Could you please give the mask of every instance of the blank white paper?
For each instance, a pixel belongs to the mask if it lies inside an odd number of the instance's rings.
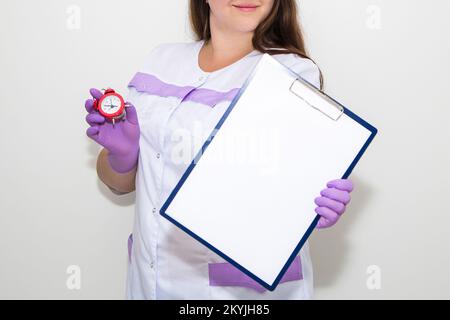
[[[268,284],[272,284],[316,216],[314,199],[330,180],[342,177],[371,134],[369,130],[345,114],[335,121],[307,104],[289,90],[296,77],[280,68],[280,63],[265,53],[257,65],[254,76],[208,147],[166,210],[167,214],[214,247]],[[315,103],[329,103],[323,99],[318,99]]]

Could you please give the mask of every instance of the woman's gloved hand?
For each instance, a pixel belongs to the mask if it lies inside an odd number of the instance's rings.
[[[140,132],[137,114],[134,106],[128,102],[125,103],[126,111],[126,120],[117,121],[113,127],[112,123],[106,120],[98,111],[94,109],[94,99],[88,99],[85,104],[88,114],[85,119],[90,126],[86,132],[88,136],[108,150],[108,160],[112,169],[119,173],[125,173],[133,169],[137,162],[139,151],[139,142]],[[103,93],[97,89],[93,88],[89,90],[93,98],[98,100],[102,97]]]
[[[347,179],[336,179],[327,183],[327,188],[320,192],[321,196],[316,198],[315,202],[318,206],[314,211],[321,216],[316,227],[319,229],[331,227],[337,222],[346,209],[346,205],[351,201],[350,193],[353,189],[353,184],[351,180]]]

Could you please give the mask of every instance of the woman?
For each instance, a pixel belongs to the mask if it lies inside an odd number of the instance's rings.
[[[189,43],[164,43],[152,49],[142,67],[130,81],[126,120],[115,124],[115,128],[93,109],[93,99],[86,100],[88,129],[86,134],[104,147],[98,158],[97,172],[102,181],[116,193],[127,193],[136,190],[136,212],[133,237],[129,239],[130,260],[127,279],[127,299],[312,299],[312,268],[307,243],[302,249],[274,292],[268,291],[158,214],[159,209],[182,175],[199,146],[192,141],[203,141],[213,129],[250,72],[265,51],[317,87],[321,86],[321,74],[316,65],[307,57],[297,17],[296,0],[190,0],[190,21],[197,40]],[[331,227],[342,214],[349,201],[353,183],[347,179],[337,179],[329,182],[314,201],[317,205],[316,211],[321,217],[316,228]],[[99,99],[102,94],[98,89],[91,89],[92,98]]]

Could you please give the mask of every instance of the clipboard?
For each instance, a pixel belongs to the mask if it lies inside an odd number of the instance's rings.
[[[267,289],[273,291],[315,227],[320,217],[315,212],[314,199],[325,186],[326,182],[340,177],[347,178],[377,133],[377,129],[269,55],[264,53],[225,112],[188,167],[181,178],[160,209],[161,215]],[[252,156],[238,158],[240,154],[249,150]],[[249,144],[241,143],[247,137]],[[254,145],[262,146],[258,152]],[[228,155],[238,155],[236,159]]]

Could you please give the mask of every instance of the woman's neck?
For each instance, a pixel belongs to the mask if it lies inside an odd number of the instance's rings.
[[[239,60],[254,50],[252,43],[253,32],[242,32],[226,29],[218,24],[214,17],[215,16],[210,16],[210,27],[211,37],[205,44],[201,50],[199,56],[199,61],[203,68],[203,70],[216,70],[231,64]]]

